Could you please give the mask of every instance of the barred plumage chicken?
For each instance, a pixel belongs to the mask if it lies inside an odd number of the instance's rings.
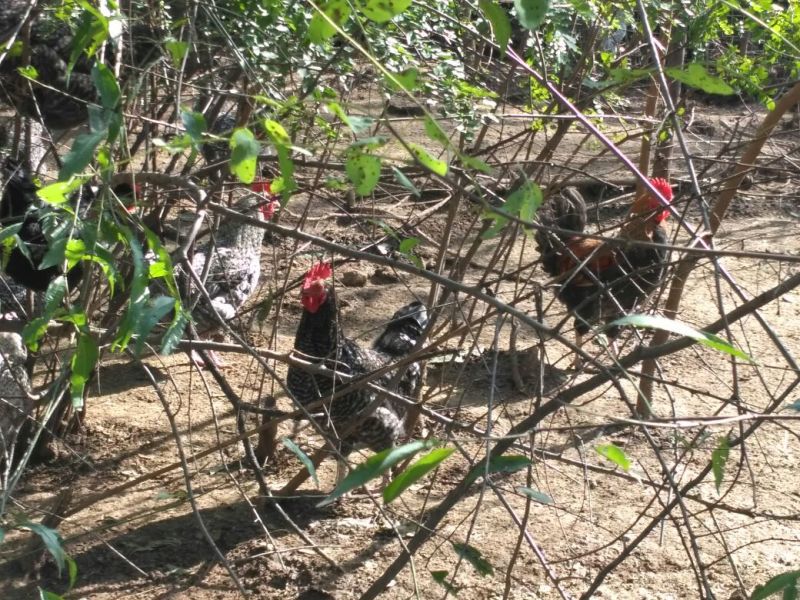
[[[321,263],[312,267],[307,273],[302,287],[301,298],[304,309],[296,334],[294,348],[301,357],[354,377],[365,375],[380,369],[405,356],[411,351],[427,326],[428,316],[426,308],[421,302],[415,301],[397,311],[370,349],[362,348],[354,341],[344,336],[339,327],[335,290],[325,282],[333,274],[330,263]],[[295,366],[290,366],[287,377],[288,388],[299,403],[306,407],[322,399],[325,416],[320,422],[338,443],[340,453],[345,457],[358,447],[365,446],[376,452],[391,447],[404,435],[405,405],[385,398],[370,415],[366,416],[359,427],[344,438],[338,434],[349,427],[376,398],[378,393],[366,387],[358,387],[335,399],[330,399],[335,390],[349,384],[328,376],[315,375]],[[394,391],[413,399],[421,387],[422,367],[417,361],[403,367]],[[380,376],[373,382],[388,389],[398,375],[396,368]],[[341,468],[338,473],[340,479],[343,473]]]
[[[204,286],[210,298],[210,303],[200,294],[190,275],[178,264],[175,268],[175,278],[186,306],[190,309],[198,329],[216,331],[219,326],[215,313],[226,322],[235,318],[245,303],[257,288],[261,270],[260,260],[264,229],[242,221],[223,218],[209,242],[195,249],[190,261],[193,272],[201,279],[206,272]],[[266,221],[272,217],[276,206],[275,200],[265,204],[260,196],[249,194],[239,200],[233,208],[244,215]],[[213,353],[209,353],[217,366],[222,366],[222,361]],[[196,353],[193,357],[198,364],[203,362]]]
[[[30,397],[31,387],[29,376],[25,368],[27,352],[20,334],[5,332],[0,332],[0,463],[6,463],[10,453],[13,449],[17,433],[25,419],[31,412],[33,408],[33,401]]]

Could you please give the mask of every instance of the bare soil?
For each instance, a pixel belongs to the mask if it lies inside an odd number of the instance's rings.
[[[201,457],[197,454],[236,437],[235,413],[212,379],[179,354],[145,359],[180,433],[176,440],[156,390],[140,366],[122,357],[106,354],[87,403],[84,431],[57,461],[31,469],[15,494],[21,511],[35,515],[50,508],[64,488],[73,490],[67,518],[58,526],[79,574],[70,598],[114,599],[163,598],[204,600],[240,597],[240,592],[202,533],[199,520],[247,592],[256,598],[355,599],[399,554],[419,523],[485,452],[484,440],[425,418],[417,435],[435,435],[457,450],[444,466],[387,507],[379,498],[355,493],[323,509],[315,506],[333,486],[335,464],[331,459],[319,468],[319,486],[308,481],[280,506],[309,539],[302,539],[259,491],[239,443]],[[671,474],[680,487],[709,463],[721,436],[753,424],[733,417],[766,409],[770,398],[787,391],[786,404],[798,398],[789,388],[797,376],[752,314],[721,334],[757,360],[756,367],[738,361],[734,372],[727,356],[697,345],[661,360],[654,411],[665,423],[651,427],[653,446],[638,429],[613,421],[631,414],[620,393],[635,399],[636,377],[606,385],[549,418],[531,438],[519,440],[534,462],[531,470],[492,477],[493,488],[477,482],[442,523],[382,598],[443,597],[446,591],[430,573],[445,570],[462,598],[501,598],[506,584],[512,599],[560,598],[549,569],[565,592],[578,598],[674,496],[662,483],[663,469],[678,466]],[[709,475],[602,583],[594,598],[695,598],[703,596],[689,558],[694,543],[716,598],[733,598],[779,573],[797,568],[800,504],[798,425],[793,421],[765,423],[743,448],[733,448],[720,490]],[[546,341],[543,362],[532,349],[537,337],[524,326],[519,328],[516,357],[530,388],[520,392],[512,380],[509,320],[496,330],[494,317],[472,331],[457,361],[429,365],[424,398],[429,409],[500,436],[530,413],[537,401],[533,369],[544,364],[546,395],[590,376],[569,369],[571,358],[557,340]],[[800,255],[795,174],[786,181],[771,181],[743,195],[716,241],[720,249]],[[337,266],[344,331],[368,343],[382,323],[413,295],[427,298],[428,282],[363,262]],[[679,319],[701,328],[741,302],[724,282],[718,299],[715,271],[706,260],[692,273]],[[264,244],[262,299],[301,275],[317,255],[289,240],[272,238]],[[357,249],[380,236],[374,221],[356,217],[330,219],[330,205],[316,198],[304,230]],[[61,593],[66,589],[51,560],[6,564],[0,574],[0,598],[33,598],[37,585]],[[280,408],[290,408],[278,385],[247,356],[227,353],[226,377],[244,401],[259,404],[267,394],[276,394]],[[797,271],[797,264],[742,257],[721,259],[745,294],[752,297]],[[279,315],[246,330],[255,346],[289,352],[300,313],[295,290],[288,291]],[[800,293],[794,291],[767,305],[760,313],[793,356],[800,355]],[[291,452],[280,445],[277,458],[263,469],[268,485],[276,491],[303,467]],[[356,212],[407,219],[434,204],[407,200],[360,205]],[[544,282],[541,271],[529,266],[518,281],[490,275],[490,286],[500,299],[512,300],[531,288],[527,275]],[[483,245],[466,274],[466,282],[477,282],[500,242],[494,240]],[[484,576],[457,555],[453,543],[470,543],[493,569]],[[532,244],[521,235],[510,252],[509,272],[536,259]],[[599,455],[596,448],[606,444],[621,446],[633,462],[627,474]],[[464,208],[454,227],[453,249],[473,225],[472,211]],[[438,240],[447,216],[441,211],[419,228],[432,240]],[[563,318],[563,308],[545,291],[546,323],[554,325]],[[365,287],[342,287],[341,273],[357,269],[368,278]],[[445,311],[458,324],[472,305],[461,297]],[[311,453],[321,440],[307,427],[294,440]],[[549,503],[529,502],[517,488],[530,487],[549,497]],[[419,255],[428,263],[436,256],[436,246],[423,240]],[[698,434],[708,416],[733,418]],[[3,549],[18,549],[26,536],[15,532]],[[287,207],[294,216],[301,214],[305,197]],[[75,512],[73,508],[106,491],[110,494]],[[115,493],[114,488],[150,474],[143,482]],[[279,435],[291,435],[294,424],[282,422]],[[176,441],[185,457],[188,473],[181,470]],[[520,539],[518,520],[525,522],[528,539]],[[532,299],[518,305],[533,315]],[[285,376],[285,365],[273,364],[279,378]],[[629,334],[623,355],[635,346]]]

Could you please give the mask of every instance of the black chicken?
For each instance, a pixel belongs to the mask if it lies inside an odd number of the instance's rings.
[[[397,311],[371,349],[365,349],[343,335],[339,327],[335,291],[324,282],[332,275],[330,263],[319,263],[307,272],[302,288],[301,299],[304,309],[296,334],[294,349],[304,358],[351,376],[362,376],[379,369],[407,355],[413,348],[427,326],[428,316],[425,306],[417,300]],[[350,384],[325,376],[312,374],[298,367],[290,366],[287,377],[287,385],[294,398],[305,407],[323,399],[326,418],[322,424],[338,438],[341,455],[346,456],[360,445],[378,451],[394,446],[404,434],[405,405],[387,398],[353,431],[343,439],[336,433],[350,427],[352,423],[377,397],[377,392],[365,387],[358,387],[342,396],[329,400],[335,389]],[[421,384],[421,364],[414,362],[404,367],[394,391],[412,399],[416,396]],[[388,388],[397,376],[396,368],[373,380],[377,384]],[[339,479],[344,474],[340,467],[338,471]]]
[[[602,240],[580,236],[587,223],[586,204],[576,188],[567,188],[547,202],[537,214],[542,225],[574,232],[569,234],[555,234],[544,229],[538,230],[535,237],[543,268],[550,276],[563,278],[557,296],[575,317],[576,344],[581,347],[583,338],[594,324],[613,321],[636,307],[658,286],[664,276],[666,256],[665,249],[635,245],[636,240],[666,244],[666,233],[661,224],[669,214],[659,200],[648,193],[638,196],[632,204],[628,219],[620,228],[618,237],[632,242],[624,246],[607,245]],[[672,190],[667,180],[656,178],[650,181],[667,201],[672,200]],[[619,328],[611,328],[606,331],[614,350]],[[576,271],[579,264],[584,264],[580,270]],[[576,356],[576,365],[581,362]]]
[[[61,265],[52,265],[43,269],[39,268],[50,249],[50,244],[46,235],[44,219],[35,208],[39,203],[36,193],[37,189],[27,169],[11,158],[7,158],[3,167],[4,187],[0,207],[0,223],[4,227],[17,224],[21,224],[18,236],[25,248],[17,246],[13,248],[4,267],[5,273],[21,286],[38,291],[45,291],[53,280],[64,272]],[[67,282],[70,289],[77,285],[83,275],[83,267],[79,262],[67,272]],[[87,185],[81,189],[86,195],[91,193]]]
[[[29,45],[18,44],[0,63],[0,95],[21,114],[39,120],[39,115],[49,129],[64,130],[79,126],[88,120],[88,105],[98,101],[98,94],[91,75],[95,61],[81,52],[71,70],[68,69],[75,39],[70,26],[47,12],[38,10],[33,13],[28,41],[21,35],[16,36],[18,42],[29,42]],[[123,61],[130,61],[136,68],[142,68],[159,56],[158,41],[159,31],[145,25],[138,24],[131,27],[129,31],[119,32],[110,42],[123,44]],[[3,0],[6,4],[0,8],[0,43],[4,44],[16,31],[27,10],[29,0]],[[36,71],[35,81],[29,81],[18,72],[27,54],[31,65]],[[115,60],[114,52],[108,52],[107,62],[112,65]]]

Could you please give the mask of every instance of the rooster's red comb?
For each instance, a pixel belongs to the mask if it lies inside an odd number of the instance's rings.
[[[332,274],[332,265],[328,262],[321,262],[314,265],[310,268],[305,277],[305,281],[322,280],[329,278]]]
[[[673,197],[673,193],[672,188],[668,181],[663,178],[651,178],[650,182],[667,201],[671,201]]]

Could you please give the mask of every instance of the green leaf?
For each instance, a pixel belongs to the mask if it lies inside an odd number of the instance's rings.
[[[92,70],[92,80],[100,95],[101,105],[105,108],[111,110],[117,110],[121,96],[120,89],[113,72],[103,63],[96,62]]]
[[[729,455],[729,441],[726,435],[720,438],[717,448],[712,453],[712,470],[714,477],[716,489],[719,494],[724,475],[725,468]]]
[[[317,487],[319,487],[319,483],[316,470],[312,461],[307,454],[300,449],[292,440],[284,436],[281,441],[285,447],[291,451],[303,464]]]
[[[117,329],[117,334],[111,346],[112,352],[122,351],[127,347],[134,333],[136,325],[139,321],[146,301],[149,296],[147,270],[141,245],[137,237],[124,226],[121,231],[128,241],[131,252],[131,256],[133,263],[133,274],[131,279],[128,306],[127,311],[123,316]]]
[[[353,152],[348,158],[345,165],[345,170],[349,178],[354,185],[356,194],[363,196],[371,194],[380,179],[381,161],[378,157],[371,155],[358,152]]]
[[[492,0],[479,0],[479,6],[485,17],[490,22],[493,33],[501,52],[501,56],[505,55],[512,31],[511,25],[507,13],[497,3]]]
[[[75,179],[68,181],[59,181],[39,189],[36,193],[38,197],[49,204],[56,205],[64,204],[69,201],[69,196],[81,183],[81,179]]]
[[[549,505],[553,503],[552,498],[545,494],[537,490],[528,487],[522,486],[516,487],[516,491],[542,504]]]
[[[413,143],[409,143],[408,146],[413,156],[419,163],[432,172],[443,177],[448,173],[448,166],[446,162],[436,159],[420,146]]]
[[[393,166],[392,170],[396,180],[399,184],[405,188],[414,196],[418,198],[422,195],[420,192],[407,176],[398,168]]]
[[[25,66],[23,67],[18,67],[17,71],[21,75],[26,78],[36,81],[39,75],[37,70],[32,66]]]
[[[439,584],[444,587],[447,591],[455,596],[457,595],[460,588],[452,585],[447,579],[449,572],[444,570],[438,571],[430,571],[432,578]]]
[[[356,5],[358,9],[363,15],[377,23],[384,23],[388,21],[406,10],[411,4],[412,0],[356,0]]]
[[[37,588],[39,592],[39,596],[40,600],[64,600],[63,596],[60,595],[53,592],[48,591],[41,588]]]
[[[493,574],[493,567],[487,560],[482,557],[482,553],[476,548],[470,545],[452,542],[452,545],[457,554],[469,562],[476,570],[480,575],[485,576]]]
[[[609,460],[627,472],[628,472],[632,463],[622,448],[614,444],[607,444],[596,446],[595,449],[600,455]]]
[[[65,259],[65,255],[68,238],[62,237],[63,238],[53,240],[49,245],[48,249],[41,261],[39,268],[44,269],[54,266],[63,264]]]
[[[82,172],[85,167],[90,163],[94,155],[95,150],[100,143],[105,140],[108,134],[108,129],[98,131],[94,131],[90,133],[84,133],[76,136],[71,149],[64,158],[62,166],[59,172],[59,180],[65,181]]]
[[[775,594],[783,592],[785,599],[787,593],[796,592],[800,578],[800,570],[789,571],[773,577],[764,584],[755,587],[752,593],[750,600],[763,600]]]
[[[173,39],[171,39],[164,42],[165,47],[170,56],[174,68],[180,69],[183,61],[189,50],[189,43]]]
[[[391,72],[384,76],[384,80],[389,90],[394,91],[405,90],[409,92],[416,90],[420,85],[420,74],[418,69],[411,67],[399,72]]]
[[[725,340],[713,334],[700,330],[695,329],[686,323],[661,316],[635,314],[621,318],[607,325],[606,328],[617,326],[629,326],[653,329],[659,329],[690,338],[701,344],[711,348],[731,355],[754,364],[756,363],[750,356],[733,346]]]
[[[134,349],[134,354],[139,357],[144,350],[147,338],[156,325],[173,310],[181,304],[171,297],[162,295],[154,298],[149,298],[140,311],[139,316],[134,325],[133,335],[136,339],[136,343]]]
[[[513,191],[506,200],[501,211],[493,208],[485,215],[494,220],[493,225],[482,234],[482,239],[490,239],[499,234],[509,221],[504,213],[528,222],[532,221],[543,201],[541,189],[535,182],[526,180]],[[526,234],[530,230],[526,228]]]
[[[474,466],[467,475],[466,480],[468,484],[472,484],[479,478],[489,474],[501,472],[508,473],[512,473],[528,467],[531,463],[530,459],[524,456],[518,455],[503,455],[499,456],[490,456],[488,468],[484,460]]]
[[[74,265],[83,260],[86,255],[86,246],[83,240],[75,238],[67,239],[64,255],[67,262],[67,268],[71,269]]]
[[[383,493],[384,503],[389,504],[413,484],[438,466],[453,453],[454,448],[441,448],[433,450],[421,458],[411,465],[393,480],[385,489]]]
[[[445,148],[450,148],[452,145],[447,135],[441,127],[435,120],[428,116],[425,116],[424,123],[425,130],[429,138],[440,143]]]
[[[492,170],[490,166],[485,162],[475,157],[464,154],[459,154],[459,160],[465,168],[473,169],[486,174],[491,174]]]
[[[369,137],[365,137],[354,141],[350,144],[350,148],[356,148],[364,150],[374,150],[388,144],[388,138],[385,136],[371,136]]]
[[[327,108],[333,113],[357,135],[369,129],[373,126],[375,121],[372,117],[364,116],[347,115],[339,104],[335,102],[328,103]]]
[[[514,5],[521,25],[530,31],[538,28],[544,20],[549,8],[549,0],[514,0]]]
[[[258,160],[261,148],[253,133],[246,128],[239,128],[233,131],[230,141],[230,146],[232,151],[230,165],[231,172],[243,183],[248,184],[252,183],[255,178]]]
[[[313,15],[308,30],[309,41],[313,44],[321,44],[335,35],[336,31],[334,26],[318,12]],[[349,17],[351,12],[349,3],[345,0],[330,0],[320,7],[322,11],[329,19],[341,27]]]
[[[683,69],[676,67],[665,68],[665,73],[684,84],[703,91],[710,94],[725,95],[731,95],[735,93],[734,89],[720,78],[710,74],[702,64],[698,63],[691,63]]]
[[[372,456],[354,470],[324,499],[316,506],[321,507],[327,506],[346,493],[365,484],[372,479],[379,476],[393,466],[423,450],[431,448],[438,443],[434,440],[415,441],[399,447],[387,449]]]
[[[207,130],[207,122],[204,115],[199,112],[187,110],[181,110],[181,120],[191,140],[193,145],[198,146],[203,142],[203,137]]]
[[[63,547],[63,540],[57,531],[39,523],[35,523],[30,521],[25,521],[19,527],[28,530],[39,535],[47,550],[55,560],[59,576],[60,577],[61,573],[67,562],[68,556]]]
[[[189,316],[182,307],[180,303],[176,303],[176,307],[175,314],[169,328],[165,333],[162,339],[160,353],[164,355],[168,355],[172,353],[182,338],[185,329],[189,321]]]
[[[70,379],[72,403],[74,408],[79,409],[83,408],[83,395],[85,387],[95,367],[99,354],[99,349],[97,344],[93,337],[87,333],[81,333],[78,338],[77,348],[71,360],[71,374]]]
[[[272,181],[272,190],[281,193],[284,204],[298,187],[294,176],[294,163],[290,155],[290,151],[288,146],[284,146],[276,145],[278,157],[278,163],[282,177],[276,178]]]
[[[287,147],[291,145],[291,140],[286,131],[280,123],[276,121],[268,119],[265,119],[262,124],[270,140],[277,146],[285,146]]]

